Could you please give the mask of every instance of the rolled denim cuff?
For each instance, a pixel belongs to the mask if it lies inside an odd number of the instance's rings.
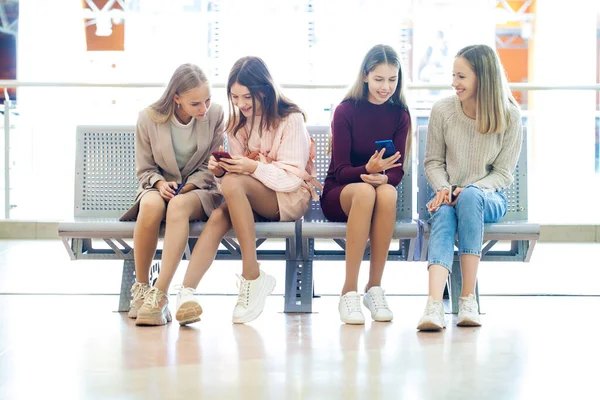
[[[438,260],[430,260],[429,259],[427,268],[430,269],[428,268],[432,265],[440,265],[445,268],[451,273],[452,271],[452,266],[451,264],[449,265],[446,263],[442,261]]]

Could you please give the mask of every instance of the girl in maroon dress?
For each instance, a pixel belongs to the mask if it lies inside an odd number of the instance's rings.
[[[403,77],[399,56],[390,46],[377,45],[368,52],[363,61],[356,81],[335,111],[332,124],[332,156],[321,199],[321,204],[325,217],[331,221],[347,221],[346,243],[346,277],[339,303],[340,319],[347,324],[364,324],[364,316],[361,310],[358,288],[358,273],[368,238],[371,246],[370,273],[363,301],[375,321],[392,321],[393,313],[389,310],[381,284],[382,277],[395,224],[397,193],[396,188],[404,175],[403,164],[410,146],[411,121],[402,86]],[[397,152],[377,151],[375,141],[391,140]]]

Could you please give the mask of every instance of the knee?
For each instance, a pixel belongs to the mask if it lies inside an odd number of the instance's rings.
[[[244,194],[243,176],[236,174],[226,174],[221,183],[221,191],[223,195],[226,199],[230,197],[235,196],[240,194]]]
[[[388,184],[378,186],[376,189],[376,200],[377,206],[393,207],[395,208],[397,201],[397,192],[396,188]]]
[[[183,221],[188,222],[190,217],[190,215],[188,211],[188,207],[185,206],[183,197],[176,196],[169,201],[166,213],[166,219],[167,223],[179,222]]]
[[[145,226],[150,226],[161,222],[164,217],[165,211],[165,206],[164,202],[161,197],[158,201],[142,201],[139,206],[139,210],[138,215],[137,222]]]
[[[226,204],[225,204],[215,209],[211,214],[207,222],[207,225],[215,224],[219,225],[224,224],[229,224],[230,222],[229,212]]]
[[[468,186],[461,191],[457,199],[457,207],[461,208],[460,207],[465,205],[470,206],[468,205],[475,206],[483,206],[484,196],[483,192],[480,188],[473,186]]]
[[[372,185],[365,183],[361,183],[357,184],[360,185],[354,194],[352,200],[352,206],[369,207],[372,209],[375,203],[376,198],[377,194],[376,195],[376,190]]]

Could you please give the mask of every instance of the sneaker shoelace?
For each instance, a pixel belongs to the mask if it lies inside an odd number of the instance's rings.
[[[461,306],[463,312],[472,313],[477,313],[478,311],[477,302],[469,296],[464,300],[461,303],[462,308]]]
[[[136,282],[131,289],[131,292],[133,299],[132,301],[135,302],[143,298],[143,296],[147,288],[146,286],[138,282]]]
[[[386,298],[384,294],[385,293],[383,290],[380,292],[375,292],[374,294],[372,291],[369,295],[371,298],[373,302],[374,306],[376,310],[383,309],[389,309]]]
[[[443,313],[440,313],[440,308],[438,304],[433,302],[428,302],[426,308],[425,314],[429,316],[443,316]]]
[[[160,290],[154,287],[152,287],[147,293],[145,298],[144,305],[153,309],[158,308],[159,299],[161,295],[161,294]]]
[[[250,295],[250,289],[251,283],[240,275],[237,275],[238,279],[239,279],[237,284],[239,291],[238,300],[237,305],[247,308],[249,303]]]
[[[361,312],[360,303],[360,297],[358,296],[343,296],[346,307],[349,313],[357,312]]]

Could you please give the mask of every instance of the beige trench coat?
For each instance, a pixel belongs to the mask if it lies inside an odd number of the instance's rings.
[[[186,184],[192,182],[198,189],[191,191],[199,196],[204,212],[208,216],[221,204],[222,196],[218,190],[213,175],[208,169],[208,159],[213,151],[218,151],[219,146],[223,144],[224,138],[224,115],[222,107],[217,104],[212,104],[204,120],[196,120],[194,126],[194,132],[197,136],[198,148],[206,151],[197,151],[181,171],[178,167],[171,137],[170,121],[160,124],[155,123],[148,113],[148,109],[143,110],[139,113],[135,136],[135,158],[136,170],[139,186],[134,205],[119,219],[122,221],[135,220],[137,216],[141,199],[143,195],[150,191],[158,191],[152,187],[158,180],[173,181]],[[206,141],[211,144],[206,147]]]

